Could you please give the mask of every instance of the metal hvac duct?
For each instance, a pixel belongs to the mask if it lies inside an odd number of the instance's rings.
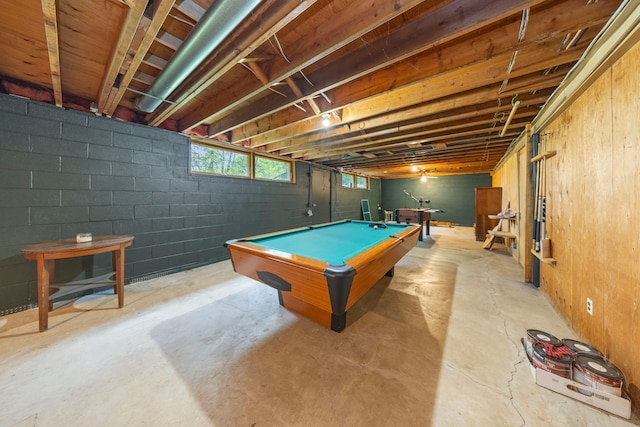
[[[140,96],[134,101],[134,105],[140,110],[149,113],[154,111],[197,67],[253,10],[262,0],[216,0],[204,14],[183,43],[178,49],[173,57],[159,74],[145,95]]]

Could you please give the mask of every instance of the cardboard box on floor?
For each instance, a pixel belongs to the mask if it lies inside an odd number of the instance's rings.
[[[530,359],[529,364],[535,382],[540,386],[582,402],[603,410],[626,419],[630,419],[631,415],[631,402],[622,389],[623,396],[619,397],[557,375],[533,366]],[[578,391],[579,388],[583,392]]]

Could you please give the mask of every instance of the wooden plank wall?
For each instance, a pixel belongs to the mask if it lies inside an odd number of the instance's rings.
[[[640,104],[640,44],[637,44],[609,68],[565,111],[540,133],[547,150],[557,150],[557,155],[546,160],[547,180],[547,234],[552,242],[552,257],[558,261],[556,267],[541,262],[541,289],[580,339],[597,347],[624,373],[635,408],[640,404],[640,131],[639,118]],[[498,182],[493,183],[506,189],[505,181],[515,180],[515,155],[497,171]],[[587,297],[593,301],[593,315],[586,313]]]
[[[502,202],[503,208],[509,203],[510,208],[517,212],[517,221],[508,221],[508,227],[509,231],[518,235],[516,249],[507,248],[512,255],[520,264],[524,266],[525,254],[524,250],[529,250],[531,243],[525,241],[525,227],[530,223],[525,215],[525,202],[524,193],[526,174],[522,174],[522,167],[526,168],[527,156],[524,148],[517,151],[515,154],[505,161],[501,168],[494,173],[492,177],[492,187],[502,187]]]
[[[615,204],[610,207],[612,227],[615,231],[614,238],[619,240],[612,240],[611,273],[611,281],[606,303],[608,308],[606,317],[605,340],[608,352],[612,355],[614,362],[620,365],[628,379],[637,414],[640,403],[640,210],[640,129],[639,125],[640,95],[640,43],[612,67],[612,111],[613,123],[612,140],[615,147],[612,158],[613,172],[612,187],[615,194]]]

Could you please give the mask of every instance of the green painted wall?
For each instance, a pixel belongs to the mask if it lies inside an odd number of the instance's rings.
[[[384,220],[384,214],[377,208],[381,203],[381,179],[369,179],[369,189],[367,190],[346,188],[341,186],[341,176],[339,172],[333,171],[332,181],[334,184],[334,191],[332,197],[332,220],[335,221],[344,219],[363,220],[361,204],[361,199],[367,199],[370,205],[371,219],[374,221]]]
[[[475,174],[471,175],[442,176],[437,179],[429,179],[423,183],[419,178],[405,179],[386,179],[382,181],[382,206],[384,210],[394,210],[398,208],[408,208],[420,207],[419,203],[404,193],[404,189],[419,199],[430,200],[430,203],[423,203],[423,207],[442,209],[445,212],[431,215],[433,220],[452,222],[464,226],[473,226],[474,220],[474,188],[479,187],[491,187],[491,176],[487,174]]]

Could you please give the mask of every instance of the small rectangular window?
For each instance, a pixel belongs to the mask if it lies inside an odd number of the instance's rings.
[[[356,176],[356,188],[361,189],[368,189],[369,187],[368,182],[368,178],[366,177],[360,176]]]
[[[193,143],[191,145],[191,168],[192,172],[216,174],[228,176],[249,177],[250,173],[249,163],[250,159],[249,153],[211,146],[207,146]]]
[[[292,171],[292,162],[284,160],[275,159],[273,158],[256,155],[254,158],[254,177],[258,179],[264,179],[291,182],[293,174]]]
[[[346,173],[342,173],[342,187],[350,188],[354,188],[355,187],[354,182],[354,175]]]

